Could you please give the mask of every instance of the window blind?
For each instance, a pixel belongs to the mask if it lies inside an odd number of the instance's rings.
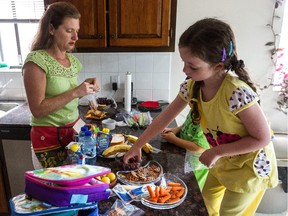
[[[21,23],[38,22],[44,12],[44,0],[1,0],[0,3],[0,23]]]

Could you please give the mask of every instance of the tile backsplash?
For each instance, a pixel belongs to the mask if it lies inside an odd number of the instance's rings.
[[[86,78],[92,77],[96,77],[99,81],[101,85],[101,91],[99,94],[102,96],[110,96],[114,97],[116,101],[123,101],[124,91],[125,75],[128,71],[132,74],[133,90],[133,97],[135,97],[139,100],[160,100],[169,101],[169,97],[170,91],[169,87],[170,83],[170,75],[171,53],[92,53],[75,53],[75,55],[83,65],[83,68],[80,73],[78,79],[79,83],[83,82]],[[21,70],[0,70],[0,100],[25,100],[26,97]],[[116,75],[120,76],[120,86],[117,91],[113,91],[110,77]]]

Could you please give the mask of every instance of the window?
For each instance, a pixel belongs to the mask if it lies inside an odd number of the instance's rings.
[[[28,54],[30,45],[38,27],[38,23],[44,11],[44,0],[1,0],[0,3],[1,12],[0,15],[0,62],[6,62],[10,67],[15,66],[21,66],[27,55]]]

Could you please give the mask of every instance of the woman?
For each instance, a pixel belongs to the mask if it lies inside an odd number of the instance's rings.
[[[31,137],[32,145],[38,159],[43,167],[50,167],[63,165],[67,158],[67,153],[64,147],[71,141],[73,141],[74,131],[72,127],[79,118],[78,107],[78,98],[90,94],[97,92],[100,88],[96,78],[89,78],[78,86],[77,77],[82,66],[78,59],[70,53],[74,48],[78,37],[80,13],[72,4],[65,2],[58,2],[50,5],[43,15],[40,21],[38,31],[32,44],[31,50],[26,59],[23,66],[23,72],[24,82],[28,103],[32,114],[31,121]]]

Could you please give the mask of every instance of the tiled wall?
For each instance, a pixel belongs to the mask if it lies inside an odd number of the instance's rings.
[[[128,70],[132,75],[134,90],[133,96],[140,100],[161,100],[168,101],[170,92],[169,88],[170,78],[170,73],[171,53],[100,53],[76,53],[76,55],[84,66],[79,76],[79,83],[84,81],[87,77],[96,77],[100,82],[102,88],[100,92],[101,96],[113,96],[118,101],[122,101],[124,93],[125,74]],[[0,100],[20,100],[26,98],[21,72],[20,70],[11,72],[4,72],[0,70]],[[110,77],[114,75],[120,75],[120,87],[115,93],[112,89],[112,86],[110,82]]]

